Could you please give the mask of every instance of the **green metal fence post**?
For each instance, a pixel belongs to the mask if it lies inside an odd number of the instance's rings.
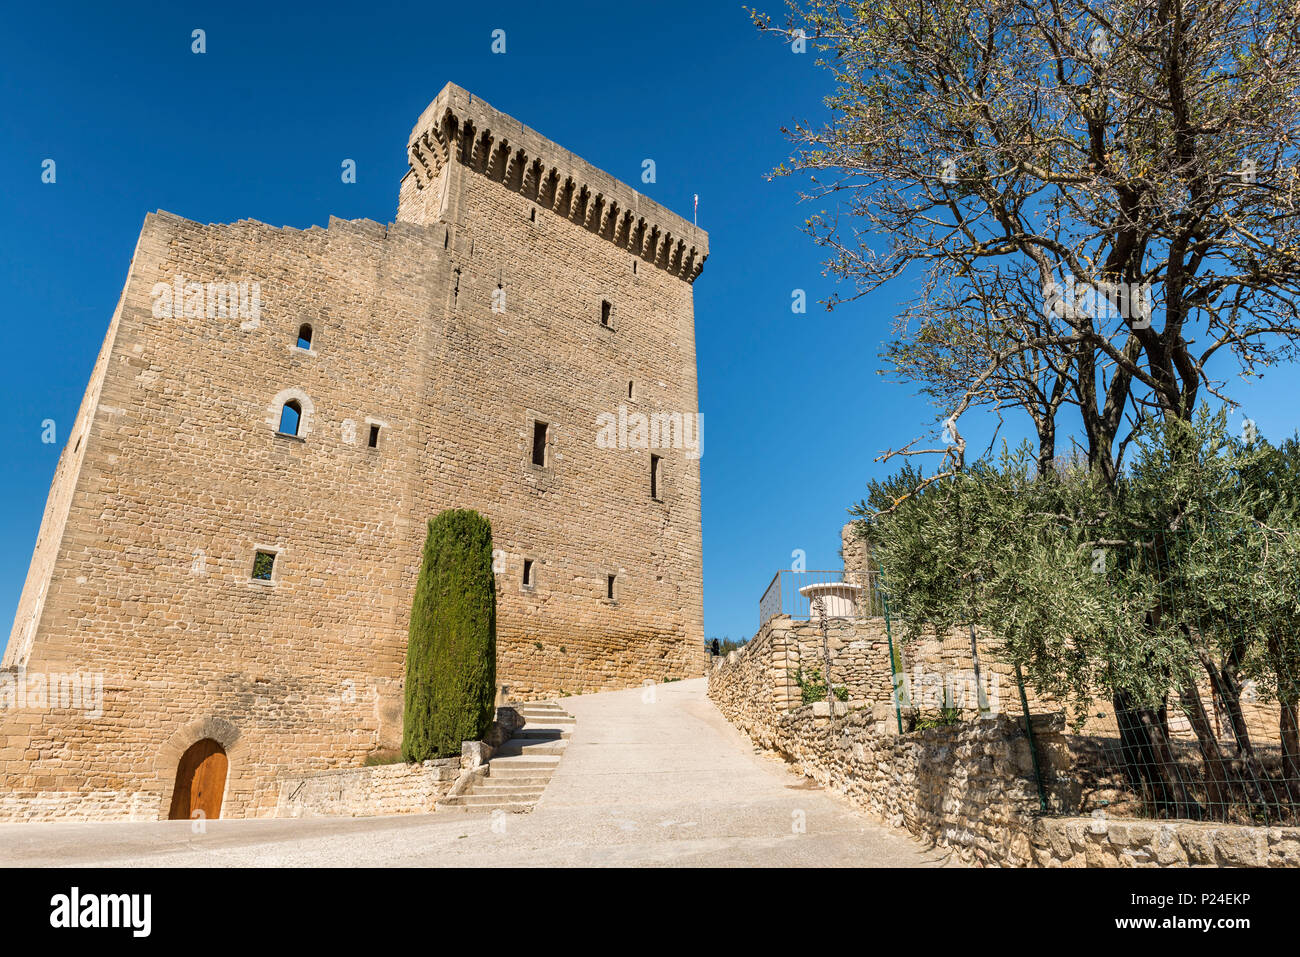
[[[882,590],[880,595],[886,626],[891,676],[891,695],[894,701],[898,731],[902,735],[903,730],[899,697],[899,674],[896,669],[896,661],[894,653],[894,646],[892,640],[892,628],[888,602]]]
[[[1042,779],[1035,736],[1033,732],[1032,721],[1025,691],[1021,666],[1017,662],[1016,667],[1016,675],[1022,707],[1027,735],[1040,804],[1040,811],[1044,813],[1048,812],[1048,804]]]

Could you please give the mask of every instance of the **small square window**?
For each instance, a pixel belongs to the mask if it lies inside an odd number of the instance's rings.
[[[528,588],[534,587],[534,561],[531,559],[525,559],[523,565],[523,574],[522,583],[523,587]]]
[[[535,420],[533,429],[532,464],[537,467],[545,467],[547,463],[548,423]]]
[[[252,576],[254,580],[270,582],[272,578],[275,559],[275,553],[259,550],[255,554],[252,572]]]
[[[368,448],[377,448],[381,426],[372,424],[369,431]]]

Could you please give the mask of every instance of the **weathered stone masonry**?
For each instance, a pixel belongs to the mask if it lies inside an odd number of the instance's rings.
[[[771,620],[745,647],[714,661],[709,673],[709,696],[728,719],[761,747],[778,753],[809,778],[837,792],[877,820],[902,829],[970,864],[1001,866],[1300,866],[1300,829],[1076,816],[1082,797],[1062,714],[1034,714],[1033,729],[1050,814],[1041,814],[1030,746],[1022,715],[997,714],[944,727],[898,733],[893,705],[874,696],[862,673],[849,670],[852,700],[829,719],[825,703],[801,705],[788,680],[791,655],[799,655],[800,635],[780,618]],[[881,659],[878,648],[866,660]],[[855,633],[845,627],[842,639]]]
[[[491,519],[498,554],[498,678],[513,699],[617,687],[702,673],[703,665],[699,462],[687,449],[664,449],[659,497],[649,495],[649,450],[598,448],[596,416],[619,410],[692,414],[698,409],[691,286],[708,254],[707,234],[451,84],[422,115],[411,136],[395,224],[331,219],[327,229],[274,228],[254,221],[205,226],[162,212],[147,216],[121,298],[57,472],[3,665],[30,673],[103,673],[103,714],[48,707],[0,709],[0,816],[166,817],[179,754],[220,721],[229,765],[222,816],[274,814],[281,776],[357,765],[367,752],[399,742],[407,617],[427,519],[446,507],[473,507]],[[156,285],[191,282],[258,283],[261,316],[155,315]],[[292,397],[304,407],[298,437],[277,435],[281,404]],[[258,549],[276,553],[272,582],[251,579]],[[545,466],[532,465],[534,422],[547,423]],[[303,323],[313,327],[310,350],[296,347]],[[534,585],[522,585],[524,560],[533,562]]]

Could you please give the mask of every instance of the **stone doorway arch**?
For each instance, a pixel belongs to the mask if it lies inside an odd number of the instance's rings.
[[[155,768],[161,792],[158,818],[165,820],[173,817],[172,808],[182,800],[176,796],[182,785],[181,767],[188,755],[190,762],[207,756],[201,750],[190,751],[207,739],[213,742],[223,754],[225,763],[218,808],[218,813],[237,796],[231,789],[238,786],[237,778],[246,747],[239,728],[227,719],[209,715],[196,719],[177,729],[163,745],[156,759]],[[238,799],[231,808],[238,816],[241,804]],[[187,811],[182,817],[189,817],[190,797],[184,799]],[[215,773],[217,766],[215,762],[208,770]],[[188,778],[192,790],[193,771]],[[209,785],[204,794],[211,793]]]
[[[212,738],[205,738],[196,742],[185,751],[178,763],[168,818],[184,820],[197,819],[214,820],[219,818],[224,794],[228,768],[228,756],[221,744]]]

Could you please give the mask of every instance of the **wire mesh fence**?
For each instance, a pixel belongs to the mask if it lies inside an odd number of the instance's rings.
[[[795,620],[810,620],[813,614],[813,603],[819,596],[826,602],[830,616],[861,618],[882,616],[883,610],[874,572],[848,569],[834,570],[781,570],[776,573],[759,602],[759,627],[777,615],[787,615]]]
[[[912,729],[947,725],[975,719],[984,714],[1004,714],[1020,718],[1024,713],[1019,684],[1014,669],[999,652],[998,643],[985,629],[967,624],[941,633],[929,628],[912,640],[904,642],[892,635],[894,700],[905,728]],[[1061,706],[1053,701],[1042,701],[1031,692],[1030,711],[1059,710]]]
[[[1036,553],[1021,574],[991,574],[971,590],[974,600],[937,629],[895,627],[895,683],[899,708],[919,726],[973,719],[977,714],[1066,711],[1082,812],[1101,810],[1108,815],[1278,825],[1300,825],[1300,546],[1298,533],[1255,527],[1132,534],[1107,538],[1064,532],[1049,541],[1024,541],[1023,551]],[[1023,706],[1016,665],[1024,676]]]

